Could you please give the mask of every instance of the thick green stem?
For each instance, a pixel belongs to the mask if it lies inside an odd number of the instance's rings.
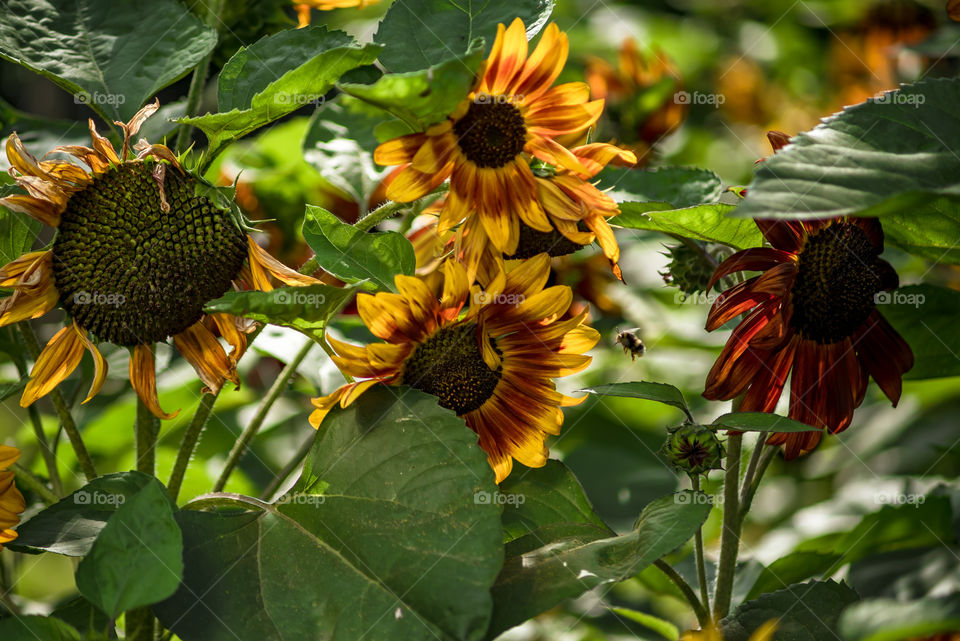
[[[197,444],[219,395],[219,391],[213,394],[204,394],[191,422],[184,434],[179,448],[177,457],[167,487],[172,500],[176,503],[186,471]]]
[[[361,231],[368,231],[380,223],[390,218],[412,203],[388,202],[371,211],[356,222],[354,227]],[[429,196],[445,193],[449,188],[448,184],[443,184],[432,191]]]
[[[135,428],[136,466],[137,470],[149,475],[155,475],[155,463],[156,445],[159,432],[159,420],[146,406],[138,396]]]
[[[26,468],[18,463],[14,463],[13,468],[15,472],[18,482],[39,494],[46,504],[56,503],[60,497],[49,489],[40,478],[35,475]]]
[[[742,433],[729,434],[726,444],[727,448],[726,469],[724,479],[723,527],[721,537],[721,544],[713,611],[715,620],[721,619],[728,613],[731,601],[733,583],[739,547],[740,535],[739,485]]]
[[[758,458],[758,462],[752,475],[744,478],[743,484],[740,497],[740,516],[741,522],[744,520],[752,504],[753,499],[766,470],[776,455],[778,448],[775,446],[762,446],[759,442],[757,448],[762,451]]]
[[[689,603],[694,611],[699,623],[703,627],[709,623],[709,614],[700,601],[692,588],[675,569],[661,559],[653,563],[659,569],[676,585]]]
[[[213,51],[210,51],[195,68],[188,91],[184,116],[189,117],[196,116],[199,108],[210,67]],[[217,28],[221,7],[221,0],[213,0],[207,5],[208,11],[205,21],[206,26]],[[178,131],[174,150],[179,153],[188,145],[193,127],[188,124],[182,124]]]
[[[55,453],[47,439],[42,427],[42,421],[39,413],[35,406],[31,405],[28,409],[28,413],[30,417],[33,428],[48,474],[53,492],[58,497],[63,495],[62,482],[60,477]]]
[[[709,613],[710,607],[709,595],[705,565],[702,526],[697,529],[694,540],[695,546],[695,556],[700,592],[700,599],[705,610]],[[700,479],[699,474],[691,474],[692,489],[696,492],[700,490]]]
[[[297,368],[308,354],[314,343],[308,340],[300,350],[283,369],[271,386],[258,407],[253,418],[241,434],[228,455],[224,468],[214,486],[212,492],[222,491],[234,469],[247,447],[261,427],[271,407],[286,387],[290,380],[295,376]]]
[[[67,404],[63,396],[58,388],[54,388],[49,395],[58,414],[62,426],[70,441],[78,460],[82,472],[88,482],[94,480],[98,475]],[[18,324],[28,350],[35,362],[41,351],[37,337],[28,320]]]

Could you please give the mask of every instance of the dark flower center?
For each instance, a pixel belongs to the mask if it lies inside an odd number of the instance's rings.
[[[511,259],[527,259],[544,252],[553,257],[569,255],[583,248],[583,246],[568,239],[555,229],[548,232],[541,232],[526,225],[521,222],[519,226],[519,239],[516,251],[506,258]],[[582,231],[586,231],[585,226],[581,222],[578,226]]]
[[[848,337],[865,321],[875,306],[875,295],[883,289],[881,276],[887,264],[878,258],[879,250],[873,246],[862,229],[856,225],[848,223],[835,223],[808,237],[799,255],[798,272],[791,291],[793,308],[790,324],[803,336],[823,344],[836,342]]]
[[[228,214],[206,198],[195,193],[196,180],[182,175],[175,168],[166,165],[163,192],[170,211],[162,211],[160,186],[152,174],[155,163],[125,163],[96,177],[91,184],[71,197],[61,218],[53,248],[54,277],[61,304],[79,325],[104,340],[125,346],[161,341],[188,328],[203,316],[203,305],[227,292],[246,258],[245,236]]]
[[[441,328],[417,347],[404,364],[402,383],[438,397],[440,406],[455,411],[459,416],[481,407],[492,395],[501,377],[500,370],[491,370],[484,361],[477,340],[477,323],[467,323]]]
[[[526,127],[521,111],[504,96],[479,95],[471,104],[466,114],[454,124],[453,130],[457,136],[459,145],[466,158],[481,168],[500,168],[514,160],[522,151],[526,141]]]

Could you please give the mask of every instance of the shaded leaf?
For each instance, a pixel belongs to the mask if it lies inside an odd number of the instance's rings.
[[[0,637],[6,641],[81,641],[83,638],[77,630],[67,623],[52,617],[46,617],[31,615],[0,619]]]
[[[690,417],[690,411],[681,391],[672,385],[662,383],[642,381],[638,382],[628,382],[600,385],[585,389],[580,391],[603,395],[651,400],[666,404],[675,407]]]
[[[823,582],[812,581],[807,583],[793,585],[742,604],[720,622],[724,641],[749,641],[751,634],[772,618],[779,620],[775,637],[776,641],[819,641],[835,637],[834,630],[841,612],[848,605],[858,600],[857,594],[843,583],[837,583],[831,580]]]
[[[764,240],[754,221],[730,217],[730,213],[735,209],[735,205],[719,204],[709,204],[677,209],[665,202],[624,202],[620,204],[621,214],[609,220],[612,225],[631,229],[659,231],[708,242],[714,242],[726,244],[738,249],[760,246]]]
[[[603,184],[612,188],[610,194],[616,201],[647,202],[665,202],[678,209],[704,204],[716,203],[724,192],[721,179],[714,172],[704,169],[676,167],[666,167],[653,170],[621,168],[607,168],[599,176]]]
[[[960,291],[924,284],[907,286],[894,291],[878,294],[878,308],[884,317],[910,346],[914,355],[914,367],[905,374],[903,378],[915,380],[960,375],[960,334],[956,330],[956,310],[960,308]]]
[[[712,423],[713,427],[731,429],[739,431],[774,432],[791,433],[795,432],[820,431],[820,428],[814,427],[793,419],[775,414],[760,412],[734,412],[720,416]]]

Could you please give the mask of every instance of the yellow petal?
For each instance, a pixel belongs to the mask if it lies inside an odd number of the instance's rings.
[[[238,326],[237,317],[229,314],[210,314],[221,335],[231,346],[231,350],[229,357],[235,365],[242,356],[246,349],[247,345],[247,338],[245,332]]]
[[[137,345],[133,350],[129,363],[129,377],[132,385],[138,396],[149,410],[160,419],[172,419],[179,413],[179,409],[173,413],[166,413],[159,407],[156,385],[154,356],[150,345]]]
[[[63,328],[50,339],[37,359],[31,371],[30,378],[25,388],[20,401],[21,407],[27,407],[37,400],[51,391],[74,371],[82,358],[85,346],[83,340],[73,325]]]
[[[82,404],[87,402],[95,396],[101,389],[106,379],[108,368],[106,360],[99,351],[95,344],[90,341],[85,330],[78,327],[74,321],[74,329],[81,338],[86,348],[90,352],[94,359],[95,369],[93,381],[87,395]]]
[[[248,260],[253,274],[256,288],[262,291],[269,291],[273,289],[266,277],[268,273],[287,285],[302,286],[321,283],[320,281],[310,276],[302,274],[287,267],[258,245],[254,239],[248,234],[247,238],[248,250]]]
[[[239,380],[234,364],[230,362],[222,347],[215,337],[201,322],[197,322],[178,334],[174,336],[174,346],[193,367],[205,385],[204,392],[218,393],[226,379],[239,385]]]
[[[0,470],[4,470],[8,468],[20,458],[21,454],[19,449],[15,447],[3,445],[0,445]]]

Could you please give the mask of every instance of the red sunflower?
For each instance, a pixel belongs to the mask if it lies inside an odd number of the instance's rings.
[[[895,406],[900,399],[902,375],[914,366],[912,350],[876,309],[877,294],[898,287],[898,276],[889,263],[879,258],[883,250],[883,231],[877,219],[847,217],[816,221],[755,221],[772,246],[743,250],[726,259],[713,274],[710,287],[724,276],[744,270],[764,272],[726,290],[711,308],[705,329],[712,331],[745,312],[708,376],[704,396],[712,400],[729,400],[745,392],[740,411],[773,412],[791,371],[789,417],[836,434],[849,426],[854,411],[864,399],[868,377],[872,377]],[[784,446],[788,460],[813,449],[820,442],[821,432],[774,433],[766,443]]]

